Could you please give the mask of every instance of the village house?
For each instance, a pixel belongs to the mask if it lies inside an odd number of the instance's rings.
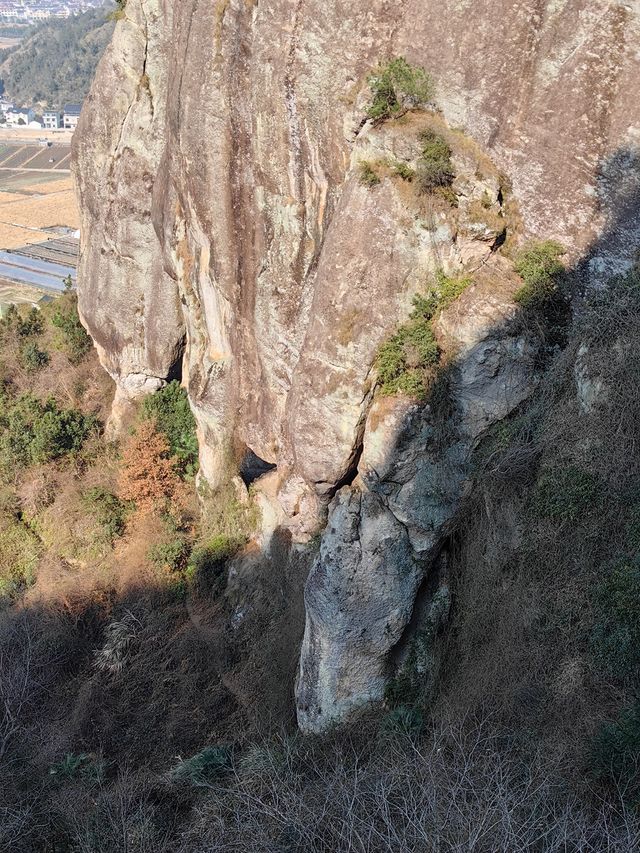
[[[63,124],[64,128],[74,130],[76,129],[80,115],[82,104],[68,104],[64,106]]]
[[[63,124],[63,116],[61,112],[52,110],[48,110],[43,112],[43,124],[45,129],[50,130],[56,130],[62,128]]]
[[[29,107],[14,107],[5,111],[5,117],[7,125],[14,127],[21,126],[28,126],[34,119],[34,111]]]

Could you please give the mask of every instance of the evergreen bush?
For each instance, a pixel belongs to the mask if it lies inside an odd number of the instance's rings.
[[[593,595],[594,617],[594,624],[591,637],[591,645],[597,661],[605,671],[621,679],[636,678],[640,675],[640,558],[621,560],[610,569],[603,580],[595,587]]]
[[[172,456],[176,458],[180,472],[184,476],[195,475],[198,467],[198,444],[195,419],[191,410],[187,394],[178,381],[174,380],[144,399],[142,406],[141,419],[155,421],[157,430],[167,438]]]
[[[418,180],[421,191],[430,193],[442,188],[450,187],[455,176],[451,159],[452,150],[444,137],[431,130],[426,130],[419,135],[422,148],[418,163]]]
[[[585,514],[595,503],[598,493],[597,480],[587,471],[574,465],[563,468],[551,468],[544,471],[536,484],[533,495],[533,506],[538,515],[552,519],[559,522],[575,522],[582,518]]]
[[[19,360],[22,366],[30,373],[39,371],[50,363],[50,356],[48,352],[39,348],[35,342],[31,341],[27,341],[20,349],[19,354]]]
[[[125,502],[111,492],[101,486],[97,486],[88,490],[83,496],[83,503],[86,510],[94,516],[102,528],[107,539],[111,541],[124,533],[129,508]]]
[[[226,745],[206,747],[200,752],[188,759],[181,760],[170,772],[170,776],[174,781],[186,783],[195,787],[205,787],[218,779],[232,768],[233,753],[231,747]]]
[[[390,60],[386,65],[382,65],[367,79],[373,98],[367,110],[367,116],[374,121],[378,121],[397,117],[412,108],[430,103],[434,99],[435,89],[432,77],[421,67],[411,66],[403,57]]]

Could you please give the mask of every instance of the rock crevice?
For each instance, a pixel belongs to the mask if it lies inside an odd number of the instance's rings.
[[[536,383],[535,344],[508,328],[515,285],[496,254],[507,224],[511,236],[561,239],[573,260],[589,248],[607,218],[607,180],[627,169],[640,133],[640,110],[636,96],[640,11],[612,0],[542,0],[532,15],[529,2],[467,0],[448,5],[446,16],[433,0],[408,0],[399,7],[375,0],[363,8],[336,3],[167,0],[129,0],[91,91],[74,142],[75,171],[82,213],[78,306],[104,365],[117,383],[113,425],[116,430],[128,405],[180,371],[198,423],[201,473],[214,488],[228,473],[229,446],[245,446],[276,469],[255,482],[266,516],[304,543],[329,519],[308,589],[308,617],[298,689],[300,724],[315,730],[382,696],[391,652],[411,617],[414,598],[465,495],[468,455],[485,431],[523,400]],[[453,413],[436,424],[432,409],[376,396],[373,364],[380,345],[407,319],[413,300],[439,267],[452,274],[473,270],[475,283],[436,323],[436,335],[453,358],[448,391]],[[397,121],[373,125],[366,120],[367,74],[385,57],[392,42],[397,53],[434,73],[441,112],[411,111]],[[418,133],[428,125],[445,134],[454,153],[456,208],[417,196],[392,165],[416,163]],[[629,263],[629,245],[640,235],[637,205],[626,204],[615,235],[585,269],[595,281]],[[363,160],[379,173],[379,184],[368,187],[359,178]]]

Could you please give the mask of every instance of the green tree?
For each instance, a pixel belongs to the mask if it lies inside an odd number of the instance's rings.
[[[60,349],[64,351],[72,363],[79,363],[91,348],[91,340],[81,323],[78,313],[76,295],[67,291],[57,302],[55,310],[51,318],[51,322],[60,332],[57,343]]]
[[[6,467],[25,466],[47,462],[79,451],[87,438],[97,427],[97,419],[74,409],[60,409],[52,398],[42,402],[30,394],[25,394],[13,402],[4,391],[0,399],[0,457]]]
[[[153,394],[146,397],[142,405],[141,414],[142,419],[155,421],[157,429],[166,436],[170,446],[170,454],[178,459],[182,475],[193,475],[198,469],[198,445],[195,419],[191,410],[187,394],[178,381],[174,380]]]
[[[368,82],[373,97],[367,111],[367,116],[374,121],[378,121],[397,117],[412,108],[430,103],[435,96],[435,88],[432,77],[422,68],[411,66],[403,57],[398,57],[379,67],[369,76]]]
[[[16,323],[18,333],[20,337],[38,336],[43,334],[45,326],[44,320],[42,314],[39,309],[32,307],[24,320],[18,316]]]
[[[48,352],[39,348],[36,343],[32,341],[27,341],[21,348],[19,352],[19,360],[23,367],[29,372],[36,372],[50,363],[50,356]]]

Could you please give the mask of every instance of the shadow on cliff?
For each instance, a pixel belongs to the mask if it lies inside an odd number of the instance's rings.
[[[104,760],[107,773],[116,773],[119,766],[150,767],[163,774],[179,756],[190,755],[211,744],[241,740],[253,731],[294,722],[293,686],[303,626],[302,589],[312,554],[294,553],[284,532],[279,532],[270,557],[246,557],[236,568],[237,579],[222,598],[188,594],[147,583],[127,587],[97,587],[85,595],[60,595],[0,612],[0,755],[8,766],[21,768],[18,785],[38,792],[52,765],[67,754],[87,754]],[[575,292],[585,293],[593,282],[620,268],[621,259],[634,254],[640,228],[640,153],[626,148],[609,157],[599,168],[599,208],[606,221],[602,232],[580,259],[567,272],[567,284]],[[413,618],[397,648],[396,661],[417,630],[427,601],[444,577],[447,552],[459,547],[454,538],[462,516],[473,504],[463,504],[442,532],[436,556],[425,568],[425,578],[416,600]],[[497,326],[490,334],[501,337],[515,332],[539,337],[542,369],[552,366],[559,348],[545,336],[540,318],[521,315],[507,326]],[[438,397],[427,400],[440,423],[434,448],[437,453],[456,432],[456,414],[440,382],[435,385]],[[123,648],[108,644],[115,623],[123,625]],[[403,434],[388,454],[396,459],[407,437]],[[538,460],[533,448],[525,467],[533,471]],[[443,374],[444,388],[451,377]]]
[[[268,557],[249,552],[234,558],[231,574],[236,576],[225,592],[205,584],[187,591],[183,585],[134,579],[124,584],[117,577],[67,584],[26,604],[0,610],[0,757],[16,776],[11,786],[17,790],[25,784],[35,792],[46,781],[49,769],[68,755],[89,755],[109,777],[126,766],[165,774],[179,760],[217,743],[239,744],[262,733],[294,725],[293,685],[303,625],[302,588],[308,568],[304,558],[291,552],[288,538],[277,536]],[[0,771],[0,790],[7,781]]]
[[[575,272],[578,282],[602,284],[613,274],[624,270],[630,264],[640,259],[640,148],[630,146],[619,149],[600,162],[596,174],[596,210],[603,219],[602,230],[575,265]]]
[[[492,510],[485,503],[484,485],[493,477],[493,487],[512,497],[515,506],[535,482],[543,449],[534,437],[527,411],[533,409],[542,420],[545,408],[561,405],[562,392],[566,391],[567,374],[574,383],[572,370],[581,342],[580,322],[589,300],[606,286],[607,281],[629,269],[640,257],[640,149],[630,147],[617,150],[598,165],[596,184],[596,212],[603,222],[601,232],[556,281],[557,293],[531,309],[519,308],[515,317],[488,330],[485,338],[499,340],[516,337],[527,339],[536,349],[535,377],[529,397],[469,444],[464,483],[455,513],[441,528],[438,542],[424,564],[424,577],[416,596],[412,618],[390,656],[390,678],[400,670],[411,654],[415,638],[429,626],[430,603],[441,585],[451,585],[453,596],[451,630],[455,632],[457,587],[466,583],[465,573],[473,567],[460,565],[461,540],[471,528],[470,514],[486,515],[489,524]],[[426,398],[419,417],[433,429],[433,436],[424,448],[425,457],[436,458],[459,441],[460,413],[449,390],[462,366],[454,358],[441,367]],[[389,482],[395,481],[394,460],[402,459],[408,446],[421,432],[414,412],[407,418],[382,467],[390,469]],[[455,669],[459,661],[460,648],[441,636],[441,650],[432,651],[435,671],[442,664],[445,685],[451,680],[445,670]],[[517,448],[506,461],[497,448],[511,433],[518,434]],[[419,686],[437,692],[438,672],[434,671]],[[535,694],[521,661],[523,696]],[[563,375],[562,383],[546,377],[555,371]],[[411,684],[404,700],[411,702],[416,698]],[[442,623],[434,628],[440,636],[450,630]],[[457,578],[450,578],[450,564],[457,562]],[[514,608],[534,605],[522,600]],[[504,517],[498,522],[507,526],[511,519]],[[509,551],[505,536],[502,546]],[[490,696],[491,684],[484,685]]]

